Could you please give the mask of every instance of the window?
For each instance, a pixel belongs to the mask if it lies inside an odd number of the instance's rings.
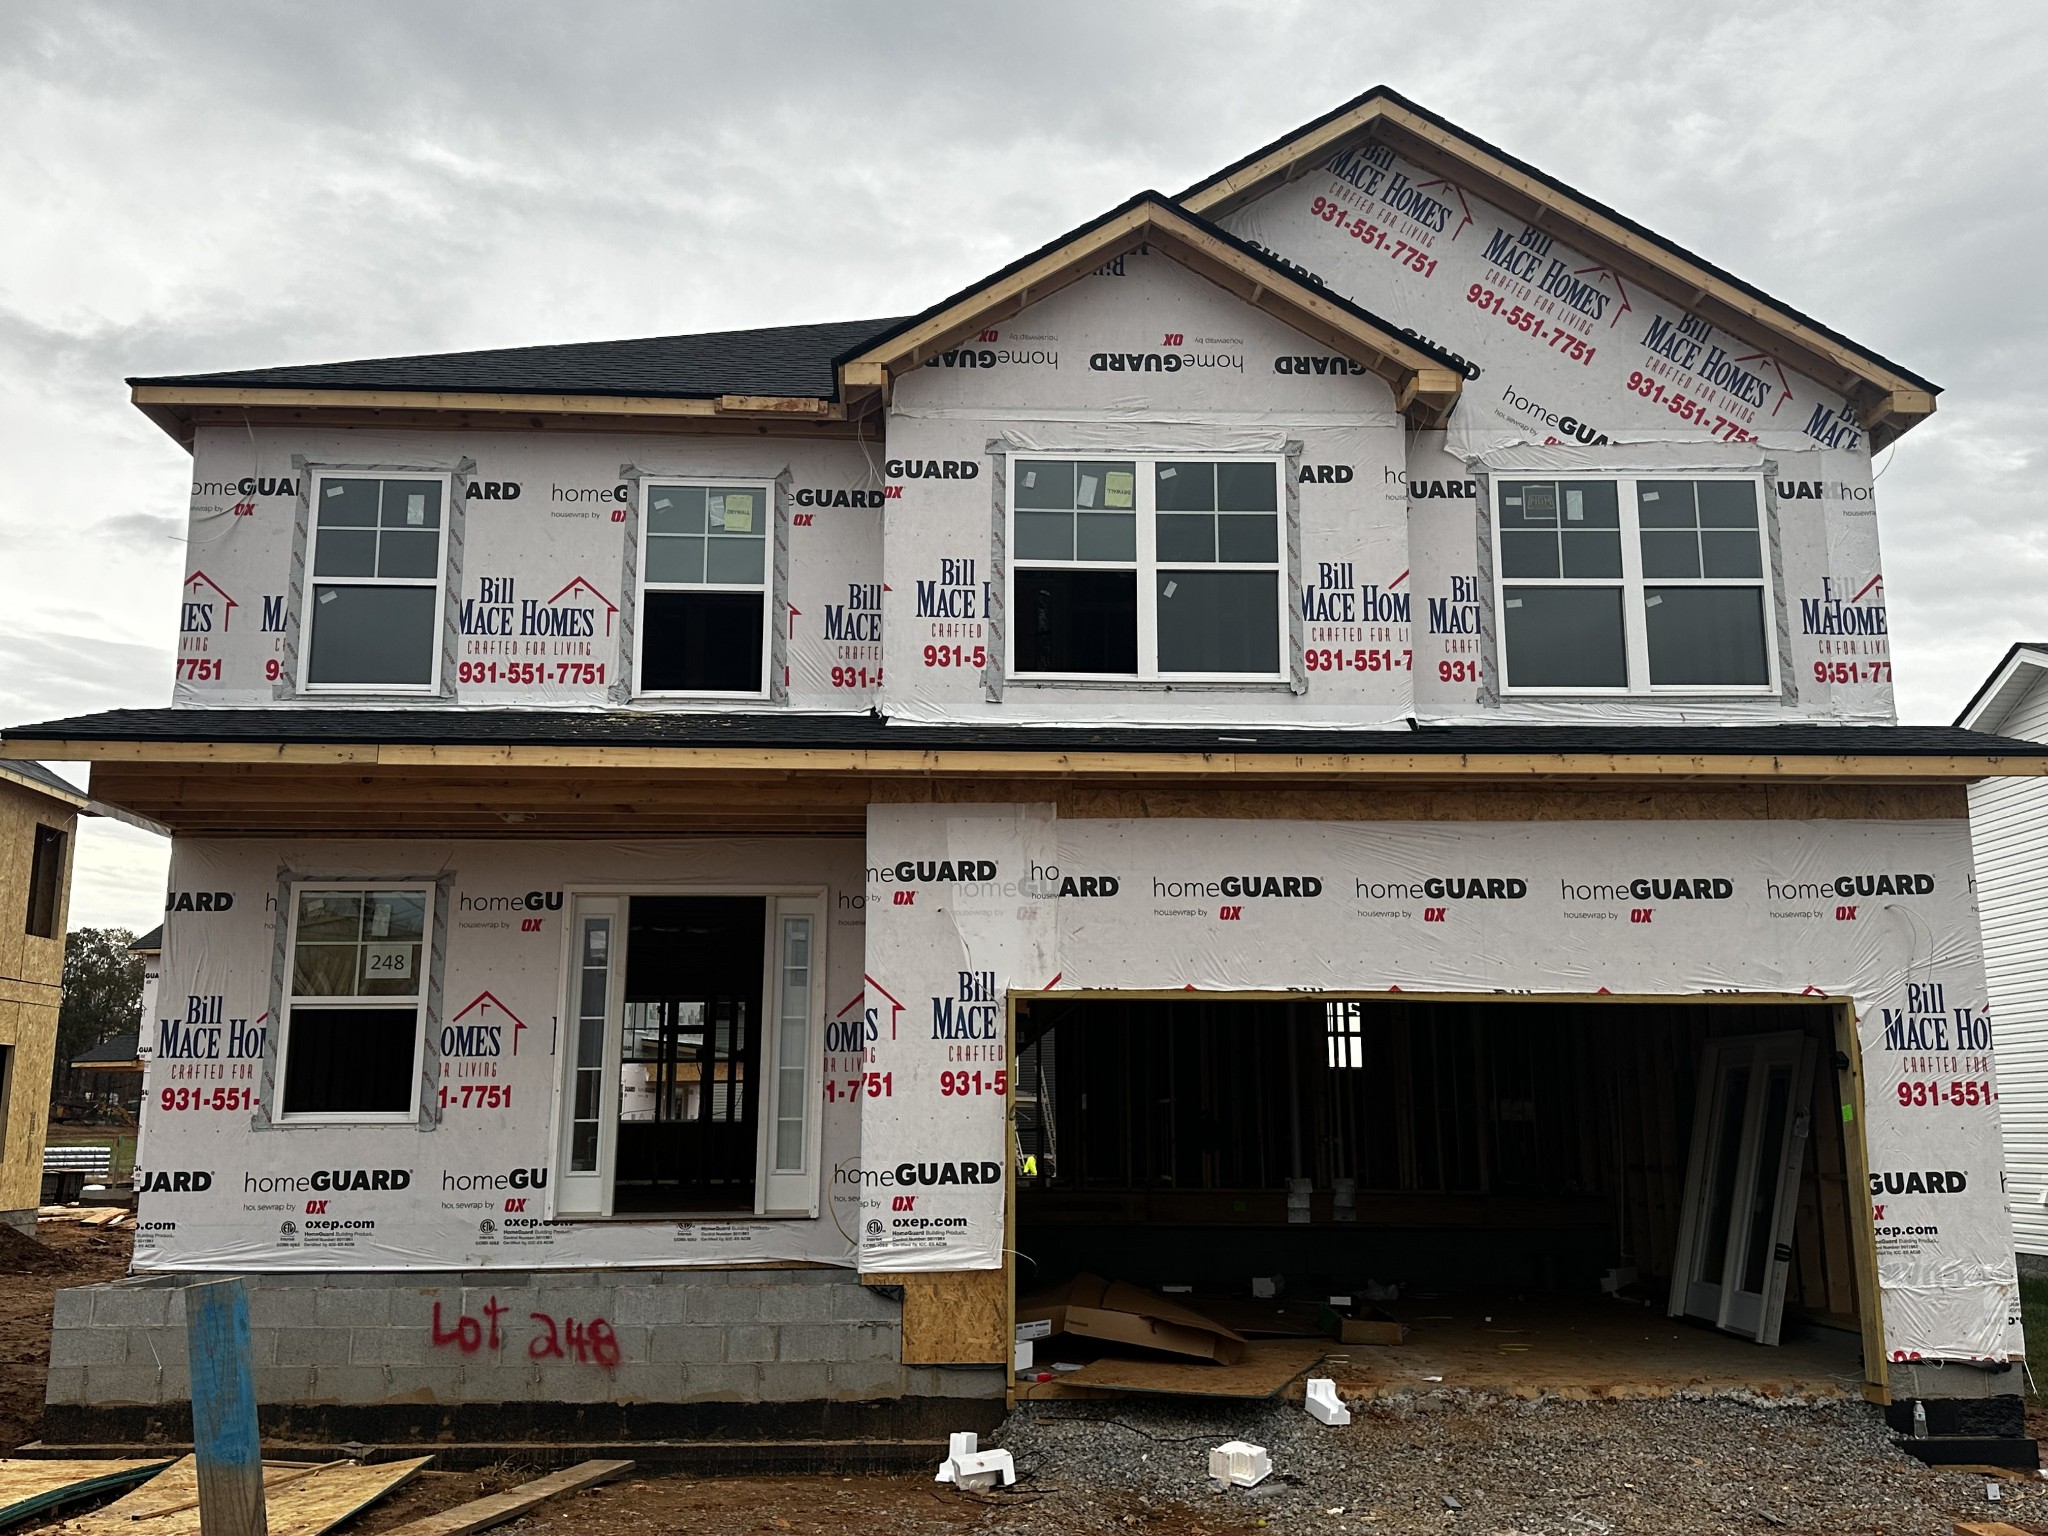
[[[1510,691],[1646,693],[1696,691],[1769,693],[1772,674],[1772,601],[1766,571],[1758,481],[1730,478],[1693,480],[1593,479],[1501,480],[1496,488],[1497,581],[1505,686]]]
[[[320,477],[314,502],[311,560],[313,581],[304,624],[306,659],[302,684],[309,689],[431,692],[437,687],[444,592],[447,481],[443,478]]]
[[[1075,460],[1020,458],[1011,462],[1010,672],[1021,678],[1088,679],[1282,680],[1286,614],[1277,458],[1214,461],[1150,459]]]
[[[432,915],[431,886],[391,888],[364,886],[295,890],[284,1030],[281,1038],[282,1118],[412,1121],[416,1113],[427,935]]]
[[[28,935],[43,938],[60,937],[59,911],[64,878],[67,837],[63,830],[38,824],[34,828],[25,930]]]
[[[729,694],[764,697],[769,610],[767,548],[772,503],[767,486],[653,483],[646,486],[639,625],[639,691],[644,694]]]

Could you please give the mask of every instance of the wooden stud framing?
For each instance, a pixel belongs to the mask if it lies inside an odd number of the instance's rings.
[[[1843,1089],[1840,1111],[1851,1210],[1866,1218],[1869,1163],[1865,1136],[1866,1096],[1859,1034],[1853,1001],[1837,1000],[1834,1033],[1835,1050],[1847,1058],[1847,1069],[1838,1069],[1838,1081]],[[1858,1317],[1861,1321],[1866,1399],[1882,1404],[1890,1401],[1880,1285],[1873,1222],[1857,1218],[1849,1223],[1854,1252]]]

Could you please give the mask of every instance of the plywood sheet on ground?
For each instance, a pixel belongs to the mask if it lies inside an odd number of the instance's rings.
[[[132,1460],[0,1460],[0,1528],[79,1500],[104,1493],[151,1476],[169,1463],[167,1457]]]
[[[316,1466],[264,1464],[269,1536],[318,1536],[413,1478],[433,1459],[429,1457],[369,1465],[341,1461]],[[53,1536],[111,1536],[146,1529],[148,1536],[201,1536],[196,1464],[189,1456],[140,1489],[89,1516],[66,1523]],[[137,1519],[147,1519],[147,1527],[137,1527]]]
[[[1049,1383],[1019,1382],[1016,1394],[1021,1399],[1069,1396],[1067,1389],[1087,1389],[1087,1396],[1102,1390],[1256,1400],[1275,1397],[1317,1364],[1333,1345],[1330,1340],[1257,1339],[1246,1342],[1242,1358],[1232,1365],[1149,1358],[1102,1357],[1073,1372],[1061,1372]]]
[[[1860,1394],[1861,1374],[1858,1337],[1831,1329],[1788,1327],[1786,1343],[1770,1347],[1669,1319],[1661,1308],[1616,1301],[1529,1304],[1460,1301],[1408,1301],[1386,1307],[1412,1328],[1408,1341],[1399,1346],[1332,1345],[1328,1372],[1346,1396],[1383,1396],[1440,1386],[1524,1398],[1543,1396],[1616,1400],[1667,1397],[1683,1390],[1750,1390],[1766,1396],[1835,1398]]]

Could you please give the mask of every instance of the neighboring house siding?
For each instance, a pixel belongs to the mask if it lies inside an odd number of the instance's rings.
[[[1994,1025],[2000,1113],[2007,1166],[2008,1196],[2018,1250],[2048,1256],[2048,1074],[2048,783],[2034,777],[1985,781],[1969,791],[1981,930]],[[2003,735],[2048,742],[2048,689],[2038,680],[2002,722],[1985,724]]]

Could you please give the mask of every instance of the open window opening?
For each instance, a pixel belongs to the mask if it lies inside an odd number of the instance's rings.
[[[1733,1382],[1839,1381],[1862,1371],[1867,1234],[1860,1158],[1835,1107],[1851,1094],[1837,1061],[1838,1010],[1831,1004],[1412,1002],[1373,998],[1146,1000],[1032,998],[1018,1004],[1016,1118],[1020,1319],[1031,1315],[1028,1299],[1093,1275],[1201,1314],[1243,1336],[1245,1369],[1270,1352],[1283,1374],[1343,1348],[1355,1376],[1432,1375],[1486,1389],[1610,1384],[1617,1379],[1667,1386],[1716,1374]],[[1125,1387],[1164,1365],[1102,1357],[1064,1382]],[[1060,1360],[1092,1346],[1062,1339]]]
[[[68,839],[65,830],[38,824],[34,827],[24,931],[30,936],[49,939],[61,937],[61,911]]]
[[[818,1208],[819,1119],[813,1091],[822,1043],[821,990],[816,984],[822,909],[816,896],[632,896],[582,898],[576,905],[562,1099],[559,1216],[812,1215]]]

